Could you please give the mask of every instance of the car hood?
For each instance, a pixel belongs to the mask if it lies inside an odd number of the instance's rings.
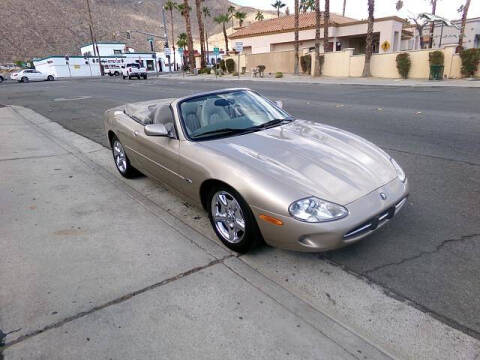
[[[202,145],[242,163],[246,167],[256,171],[259,175],[278,180],[288,189],[293,189],[307,196],[313,195],[339,204],[345,205],[367,194],[394,179],[397,175],[388,155],[376,146],[360,137],[345,131],[318,123],[301,120],[296,120],[288,124],[244,135],[202,142]]]

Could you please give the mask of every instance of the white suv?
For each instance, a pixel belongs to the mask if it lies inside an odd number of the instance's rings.
[[[145,67],[141,67],[141,65],[137,63],[129,63],[125,65],[122,68],[123,79],[127,79],[126,78],[130,79],[133,77],[137,77],[138,79],[143,78],[143,79],[147,79],[147,71]]]

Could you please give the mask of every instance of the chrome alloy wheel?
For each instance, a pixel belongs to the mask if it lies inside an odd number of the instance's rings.
[[[127,159],[123,147],[119,141],[115,140],[113,144],[113,154],[116,165],[118,169],[121,173],[125,173],[127,169]]]
[[[211,203],[211,214],[216,228],[218,232],[223,238],[227,242],[235,244],[241,242],[245,234],[245,219],[240,205],[233,195],[225,191],[219,191],[214,194]]]

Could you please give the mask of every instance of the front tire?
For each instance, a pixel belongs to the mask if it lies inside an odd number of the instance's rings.
[[[54,81],[54,77],[51,75],[50,74],[47,78],[47,81]]]
[[[120,142],[118,138],[114,137],[112,141],[112,152],[115,164],[118,171],[123,177],[127,178],[131,178],[135,177],[138,173],[135,168],[131,166],[130,162],[126,154],[123,146]]]
[[[216,234],[223,244],[230,249],[239,253],[246,253],[257,245],[261,236],[253,214],[248,205],[238,193],[232,188],[225,186],[219,186],[210,190],[208,201],[210,221]]]
[[[29,82],[29,81],[28,77],[22,77],[21,80],[21,82],[25,83]]]

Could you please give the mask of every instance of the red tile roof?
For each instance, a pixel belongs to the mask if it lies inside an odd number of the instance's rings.
[[[235,32],[228,37],[230,38],[239,38],[271,33],[294,31],[294,15],[290,15],[288,16],[283,16],[279,18],[255,22]],[[315,27],[315,12],[304,13],[299,15],[299,29],[307,29]],[[332,13],[330,13],[330,23],[335,24],[344,24],[359,21],[356,19],[345,17]],[[323,14],[322,12],[321,23],[323,25]]]

